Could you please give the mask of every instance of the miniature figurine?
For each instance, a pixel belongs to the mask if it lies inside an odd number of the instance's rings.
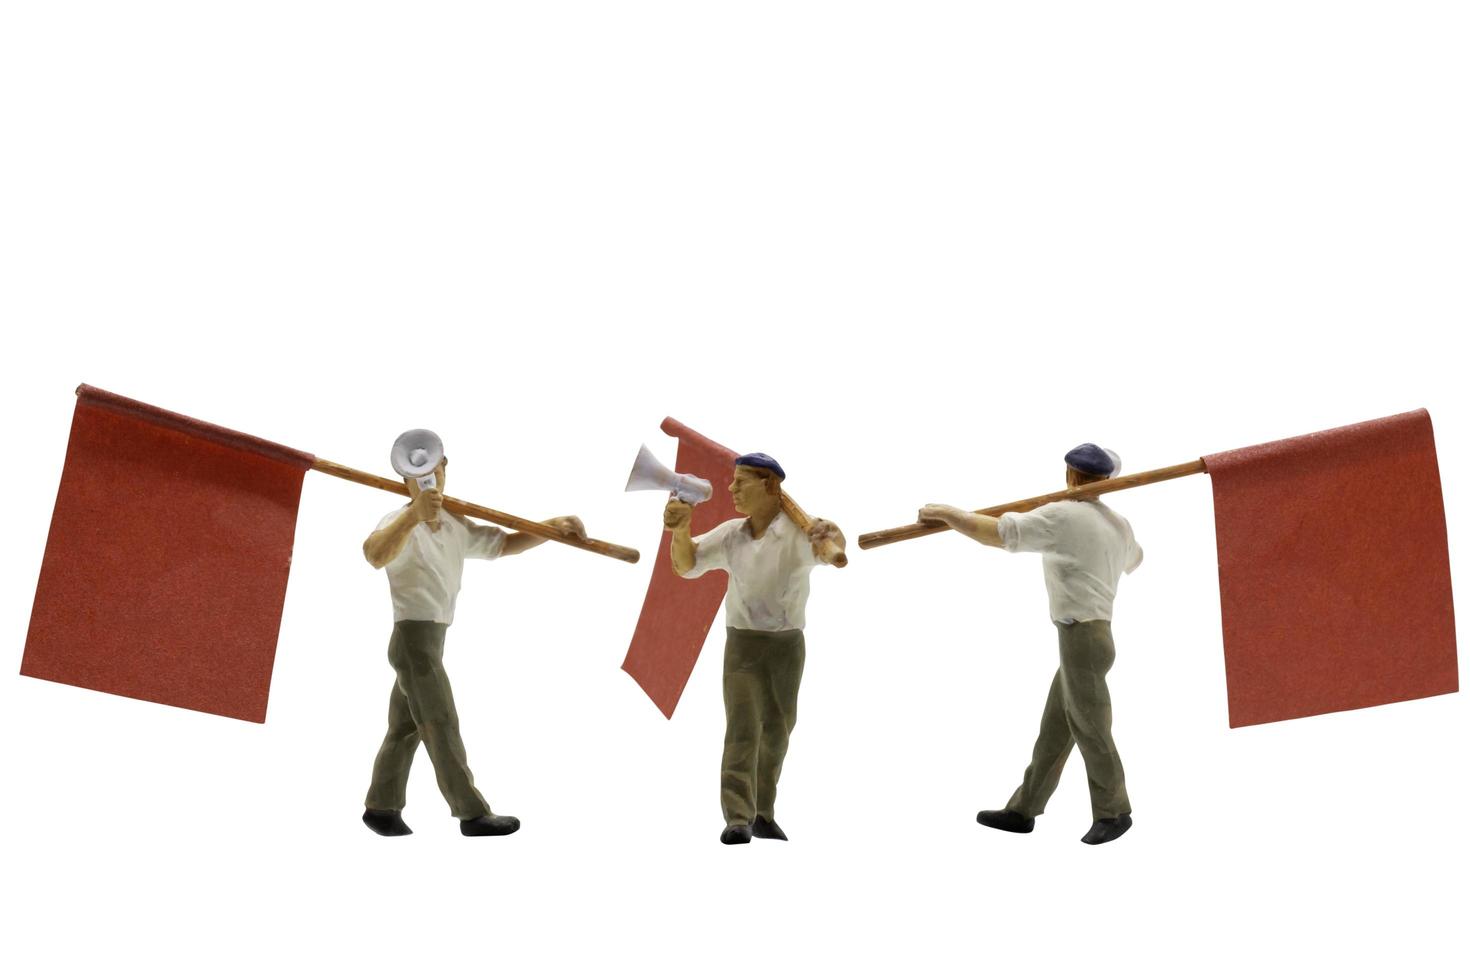
[[[421,740],[426,745],[440,789],[465,836],[498,836],[514,833],[521,826],[517,817],[494,814],[475,786],[460,733],[453,696],[443,665],[444,638],[453,618],[465,558],[493,559],[521,553],[542,544],[546,539],[526,531],[507,532],[460,517],[444,509],[443,489],[448,461],[436,437],[424,430],[411,430],[395,444],[394,463],[408,489],[411,502],[386,516],[362,546],[368,563],[387,572],[394,609],[394,627],[387,655],[397,677],[390,696],[386,736],[376,758],[362,821],[382,836],[402,836],[412,832],[402,818],[410,766]],[[544,522],[579,539],[586,537],[582,522],[573,515]],[[405,446],[416,435],[424,445]]]
[[[1105,677],[1115,658],[1110,622],[1114,597],[1121,575],[1137,568],[1143,557],[1128,522],[1093,496],[1052,502],[1025,513],[1009,512],[998,518],[943,505],[930,504],[919,512],[920,521],[940,521],[981,543],[1013,552],[1041,552],[1051,616],[1059,631],[1060,665],[1051,686],[1031,760],[1021,783],[1003,810],[981,810],[976,819],[984,826],[1016,833],[1030,833],[1056,786],[1074,743],[1079,748],[1087,771],[1094,822],[1082,840],[1086,844],[1102,844],[1120,837],[1133,824],[1123,768],[1111,735],[1112,711]],[[1121,466],[1118,455],[1087,442],[1066,454],[1068,488],[1078,488],[1116,476]]]
[[[813,520],[805,533],[783,510],[781,485],[786,472],[773,458],[760,452],[737,457],[730,489],[736,511],[747,516],[726,521],[699,537],[691,537],[692,505],[674,496],[665,507],[664,525],[672,531],[671,556],[674,569],[683,578],[697,578],[713,568],[728,571],[723,691],[727,726],[721,768],[721,803],[726,826],[719,839],[726,844],[745,844],[753,837],[787,840],[774,815],[777,784],[797,713],[797,701],[805,654],[803,631],[811,567],[843,552],[846,542],[839,528],[827,520]]]

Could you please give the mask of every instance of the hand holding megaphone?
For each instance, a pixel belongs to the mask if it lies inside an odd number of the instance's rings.
[[[420,522],[427,522],[431,523],[439,520],[443,504],[443,495],[438,489],[426,489],[421,491],[419,495],[413,499],[409,506],[415,518]]]
[[[670,530],[687,529],[691,523],[693,506],[675,497],[671,497],[666,506],[664,514],[664,523],[666,528]]]

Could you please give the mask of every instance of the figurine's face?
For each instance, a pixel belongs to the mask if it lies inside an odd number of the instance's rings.
[[[736,511],[744,515],[750,515],[769,507],[771,502],[779,499],[779,481],[771,471],[761,468],[742,465],[736,467],[734,477],[729,487]]]
[[[443,493],[446,480],[447,456],[440,461],[434,472],[436,480],[436,489]],[[408,477],[403,479],[408,489],[411,498],[416,498],[421,492],[416,478]]]

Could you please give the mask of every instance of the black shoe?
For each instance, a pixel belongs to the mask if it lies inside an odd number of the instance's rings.
[[[1030,833],[1034,829],[1035,821],[1033,817],[1029,817],[1009,809],[1000,810],[982,810],[977,815],[977,822],[984,826],[1008,832],[1021,834]]]
[[[463,835],[469,837],[502,836],[515,833],[520,827],[520,821],[514,816],[488,814],[468,820],[460,820],[460,830]]]
[[[364,824],[376,833],[380,835],[389,837],[411,835],[413,832],[403,820],[399,810],[384,810],[366,809],[362,818]]]
[[[1124,813],[1115,818],[1095,820],[1088,832],[1080,839],[1083,843],[1091,845],[1103,844],[1121,837],[1132,825],[1131,813]]]
[[[788,840],[787,836],[775,821],[761,816],[757,816],[750,828],[752,836],[756,838],[780,840],[784,841]]]
[[[721,843],[726,845],[743,844],[749,843],[752,838],[752,829],[750,825],[742,824],[733,824],[726,827],[720,837]]]

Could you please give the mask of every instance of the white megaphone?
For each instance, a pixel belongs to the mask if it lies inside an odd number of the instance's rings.
[[[390,456],[393,469],[402,477],[416,479],[420,490],[434,489],[437,485],[435,472],[444,456],[442,442],[436,433],[426,429],[412,429],[401,434],[394,443]]]
[[[709,481],[693,475],[675,473],[657,460],[645,444],[640,449],[624,491],[665,490],[686,504],[696,504],[708,500],[712,494],[712,487]]]

